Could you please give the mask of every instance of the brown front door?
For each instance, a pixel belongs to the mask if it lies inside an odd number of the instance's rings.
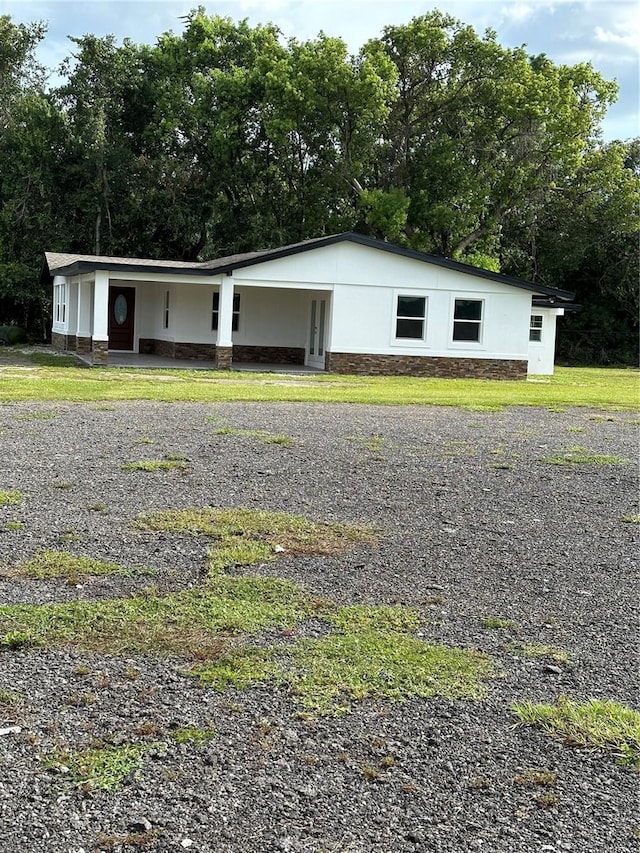
[[[133,350],[134,328],[135,288],[127,287],[109,287],[109,302],[108,345],[110,350]]]

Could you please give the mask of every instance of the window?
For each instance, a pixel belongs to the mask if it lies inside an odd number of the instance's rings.
[[[238,331],[239,325],[240,303],[240,293],[234,293],[233,300],[232,331]],[[212,311],[212,323],[211,327],[214,331],[218,329],[219,317],[219,291],[215,291],[213,294]]]
[[[64,324],[66,321],[66,284],[59,284],[54,286],[54,318],[56,322]]]
[[[426,297],[405,296],[401,295],[397,297],[396,325],[395,334],[396,338],[405,339],[416,339],[423,340],[425,333],[426,307]]]
[[[541,342],[542,338],[543,315],[531,315],[530,322],[529,340],[533,342]]]
[[[170,292],[168,289],[165,293],[164,307],[163,318],[163,328],[168,330],[169,326],[170,306]]]
[[[483,304],[482,300],[464,299],[455,299],[453,331],[453,340],[464,342],[479,342],[480,338],[482,319]]]

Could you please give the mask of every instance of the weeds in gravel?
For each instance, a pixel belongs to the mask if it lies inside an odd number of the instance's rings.
[[[346,440],[358,443],[365,447],[367,449],[378,459],[382,458],[381,453],[384,446],[385,440],[383,436],[373,435],[375,436],[366,436],[351,435],[346,436]]]
[[[229,435],[247,437],[253,437],[257,438],[264,444],[275,444],[287,447],[295,445],[295,441],[292,437],[284,435],[274,435],[262,430],[239,429],[231,427],[222,427],[213,433],[218,436]]]
[[[44,766],[51,771],[65,774],[73,784],[89,790],[116,791],[130,774],[139,768],[144,755],[151,747],[147,744],[128,744],[117,745],[102,744],[78,750],[59,749],[44,758]]]
[[[52,604],[0,606],[0,644],[9,647],[74,645],[86,650],[115,654],[133,653],[210,659],[217,656],[225,649],[227,636],[242,633],[253,633],[271,627],[290,629],[299,621],[316,612],[321,603],[291,582],[263,577],[234,578],[220,575],[212,579],[207,587],[163,596],[152,593],[129,598],[109,600],[84,600]]]
[[[5,531],[17,531],[22,529],[26,526],[24,522],[16,521],[9,521],[5,526]]]
[[[169,738],[177,744],[181,744],[190,743],[196,745],[201,745],[215,738],[216,734],[215,729],[206,729],[190,727],[178,727],[169,733]]]
[[[640,524],[640,514],[632,514],[628,515],[622,516],[620,520],[625,523],[636,524]]]
[[[525,643],[516,649],[519,653],[527,657],[536,658],[546,658],[567,666],[571,666],[571,660],[569,655],[566,651],[550,645],[538,643]]]
[[[0,490],[0,506],[13,505],[20,504],[24,498],[24,496],[19,490]]]
[[[511,619],[498,616],[489,616],[482,619],[483,628],[492,629],[517,630],[517,623]]]
[[[564,451],[548,457],[544,457],[540,460],[546,464],[559,465],[592,464],[593,465],[611,465],[624,464],[629,462],[629,460],[619,456],[603,454],[597,454],[592,452],[586,448],[579,446],[573,446]]]
[[[53,488],[64,490],[68,490],[73,488],[75,484],[69,481],[55,481],[51,484]]]
[[[561,739],[566,745],[581,748],[603,750],[612,752],[625,763],[640,766],[640,712],[612,700],[591,699],[584,702],[576,702],[566,697],[560,697],[555,705],[527,702],[515,704],[512,709],[521,724],[539,726],[548,734]]]
[[[231,685],[242,688],[268,681],[285,686],[306,715],[339,715],[348,712],[354,702],[372,698],[401,701],[414,697],[480,698],[484,693],[483,680],[495,672],[490,659],[477,652],[428,644],[410,634],[417,624],[416,612],[400,607],[370,607],[359,605],[337,609],[327,617],[336,630],[320,640],[298,640],[290,646],[275,646],[267,648],[246,648],[233,651],[213,662],[193,667],[191,671],[204,684],[222,690]]]
[[[555,786],[557,778],[557,772],[546,768],[528,768],[521,773],[516,775],[513,780],[515,785],[522,786],[530,786],[551,787]]]
[[[149,850],[157,848],[158,841],[162,836],[162,831],[154,829],[117,835],[109,835],[100,833],[93,849],[98,853],[120,853],[121,851],[138,850]]]
[[[44,411],[42,412],[35,412],[29,413],[19,414],[15,416],[17,420],[49,420],[58,418],[60,416],[55,412],[50,412]]]
[[[186,469],[188,466],[188,460],[181,456],[167,456],[161,460],[139,460],[121,464],[121,469],[124,470],[150,472],[167,471],[179,469]]]
[[[133,524],[139,529],[153,531],[199,534],[219,540],[209,553],[209,572],[213,574],[231,566],[245,566],[274,560],[280,554],[313,554],[330,555],[339,553],[359,542],[372,543],[375,537],[372,528],[347,525],[312,522],[301,516],[243,508],[231,509],[219,509],[204,507],[140,515]]]
[[[79,556],[63,551],[45,551],[36,553],[30,560],[21,562],[16,565],[0,567],[0,577],[19,577],[37,579],[62,578],[71,583],[77,583],[82,577],[116,574],[132,574],[132,572],[119,564],[85,556]]]

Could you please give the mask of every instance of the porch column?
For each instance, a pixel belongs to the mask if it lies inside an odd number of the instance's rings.
[[[91,294],[90,283],[80,279],[78,283],[76,348],[76,352],[80,354],[87,354],[91,353]]]
[[[109,292],[109,281],[108,270],[95,270],[93,317],[92,350],[93,355],[92,360],[94,364],[106,364],[108,360],[108,314]]]
[[[220,369],[231,369],[233,348],[232,337],[232,329],[234,284],[233,275],[227,275],[222,280],[220,287],[218,329],[216,343],[216,366]]]

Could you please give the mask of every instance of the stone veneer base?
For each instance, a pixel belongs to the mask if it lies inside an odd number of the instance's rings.
[[[233,362],[245,363],[249,362],[263,364],[286,364],[303,365],[305,358],[305,348],[291,347],[259,346],[233,345]]]
[[[405,375],[440,378],[470,378],[516,380],[525,380],[527,375],[527,360],[450,357],[416,356],[326,352],[325,369],[329,372],[345,374],[378,375]]]
[[[92,343],[92,363],[95,365],[106,365],[108,362],[108,341],[94,341]]]
[[[218,346],[216,349],[216,354],[215,359],[217,368],[220,369],[230,370],[232,365],[232,361],[233,347],[222,347]]]

